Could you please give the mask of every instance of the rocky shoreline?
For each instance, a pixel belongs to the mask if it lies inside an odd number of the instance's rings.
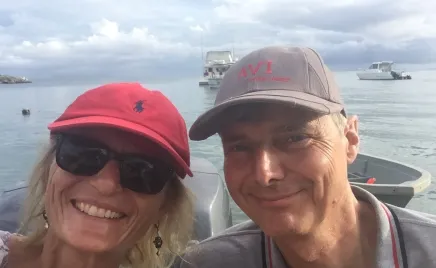
[[[30,80],[24,77],[16,77],[8,75],[1,75],[0,73],[0,84],[15,84],[28,83],[32,83]]]

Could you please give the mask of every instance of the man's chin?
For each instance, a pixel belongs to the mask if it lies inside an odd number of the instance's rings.
[[[267,221],[259,222],[258,224],[265,234],[271,237],[289,236],[298,235],[304,235],[308,233],[312,229],[310,225],[308,220],[304,220],[304,218],[300,217],[292,216],[288,215],[285,217],[282,215],[275,217],[270,217]]]

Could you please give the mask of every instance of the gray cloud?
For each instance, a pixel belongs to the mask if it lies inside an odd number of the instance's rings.
[[[430,17],[436,10],[436,2],[429,0],[397,0],[394,5],[388,0],[372,1],[356,1],[353,5],[340,0],[333,3],[319,0],[296,0],[291,3],[284,0],[248,0],[244,1],[224,0],[197,1],[189,0],[176,0],[148,2],[137,0],[126,2],[111,0],[49,1],[18,0],[0,5],[0,71],[15,75],[25,75],[36,81],[56,80],[74,82],[94,80],[135,80],[142,81],[172,79],[201,75],[201,44],[204,51],[215,49],[234,49],[239,57],[254,49],[268,45],[285,44],[310,46],[318,50],[330,65],[350,65],[364,67],[372,61],[381,60],[391,60],[407,63],[422,63],[434,61],[434,53],[436,46],[436,20]]]
[[[340,6],[339,7],[327,6],[316,6],[310,9],[298,10],[294,10],[292,6],[271,6],[259,15],[260,20],[277,27],[288,28],[293,28],[297,26],[303,26],[323,30],[354,33],[361,31],[368,27],[372,27],[384,22],[397,19],[409,15],[417,13],[403,8],[399,5],[393,5],[391,1],[383,0],[375,2],[364,2],[360,4]]]
[[[374,61],[387,60],[394,60],[398,63],[429,63],[434,62],[436,54],[434,49],[436,44],[436,39],[430,40],[429,39],[421,40],[417,39],[406,43],[403,48],[393,49],[385,46],[379,45],[364,46],[359,48],[349,48],[345,50],[332,50],[320,51],[323,55],[324,60],[332,64],[344,64],[348,63],[351,64],[366,63],[368,64]],[[366,65],[361,67],[367,67]]]
[[[12,25],[13,24],[13,20],[9,17],[8,13],[3,11],[2,13],[0,10],[0,30],[4,27],[8,27]]]

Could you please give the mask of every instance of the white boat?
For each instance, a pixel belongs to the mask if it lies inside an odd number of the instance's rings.
[[[402,71],[393,70],[392,66],[395,64],[391,61],[382,61],[380,62],[373,62],[367,69],[363,70],[359,70],[356,74],[360,80],[402,80],[411,79],[411,75],[409,73]]]
[[[206,53],[205,62],[203,73],[203,76],[206,81],[208,86],[213,89],[219,88],[221,82],[223,77],[226,72],[236,61],[231,51],[210,51]],[[206,82],[200,82],[199,85],[206,85]]]
[[[372,193],[382,201],[404,208],[415,195],[424,191],[428,188],[431,182],[431,174],[427,171],[420,168],[391,160],[363,154],[359,154],[355,162],[349,166],[348,176],[351,183],[361,187]],[[224,181],[216,167],[210,162],[205,159],[192,157],[191,168],[194,174],[194,178],[183,179],[183,183],[195,194],[195,240],[202,240],[216,234],[233,225],[230,203],[231,199],[226,189]],[[0,230],[12,232],[16,232],[20,224],[19,215],[23,200],[26,194],[26,182],[0,192]]]

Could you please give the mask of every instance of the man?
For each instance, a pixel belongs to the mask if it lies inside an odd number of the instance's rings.
[[[224,78],[216,98],[215,106],[198,118],[190,130],[190,139],[203,140],[216,133],[221,137],[225,157],[224,166],[225,178],[229,192],[236,203],[252,220],[232,227],[221,234],[203,241],[188,251],[179,264],[181,268],[190,267],[227,268],[246,267],[279,268],[290,267],[299,268],[310,267],[337,268],[346,267],[361,268],[376,267],[401,268],[436,267],[436,217],[380,203],[371,193],[349,184],[346,167],[355,160],[359,150],[358,122],[355,116],[347,116],[335,80],[318,53],[309,48],[289,47],[267,47],[248,54],[229,69]]]

